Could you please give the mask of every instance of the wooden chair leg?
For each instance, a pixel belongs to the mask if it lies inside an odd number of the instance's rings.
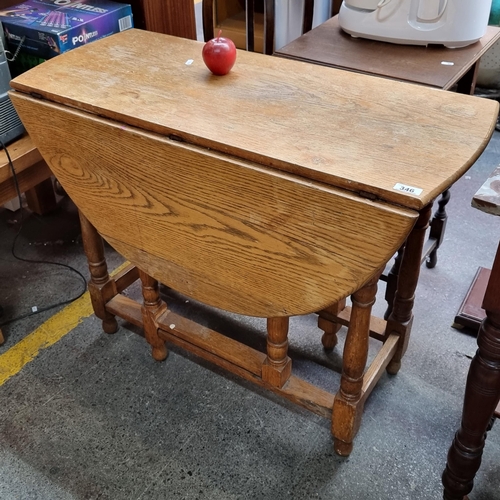
[[[288,341],[289,317],[280,317],[276,318],[267,318],[267,330],[268,334],[267,341],[267,358],[262,367],[262,379],[273,386],[281,388],[289,378],[291,374],[291,369],[292,363],[287,354],[288,348]]]
[[[480,60],[478,60],[467,72],[457,83],[457,93],[460,93],[468,95],[474,95],[480,66]]]
[[[329,351],[334,349],[338,342],[337,334],[342,325],[340,323],[332,321],[331,320],[321,316],[321,311],[318,320],[318,326],[324,333],[321,339],[324,349]],[[342,298],[342,300],[324,309],[327,314],[337,316],[341,311],[345,309],[346,304],[346,300]]]
[[[142,284],[142,291],[144,302],[141,309],[142,313],[145,337],[147,341],[152,347],[152,355],[155,360],[160,361],[166,359],[168,353],[165,343],[158,335],[158,329],[159,327],[158,320],[161,315],[167,311],[167,305],[161,299],[159,293],[159,286],[158,281],[151,277],[139,269],[139,274]]]
[[[118,326],[115,316],[110,313],[106,309],[105,304],[117,294],[116,283],[109,277],[104,252],[104,246],[102,238],[94,227],[80,211],[79,213],[84,251],[87,257],[91,277],[88,287],[95,315],[102,320],[102,324],[103,330],[107,333],[116,333]]]
[[[387,367],[387,372],[391,374],[396,374],[399,370],[401,366],[401,360],[407,348],[409,340],[413,317],[412,308],[413,310],[414,299],[420,271],[422,254],[426,233],[432,211],[432,203],[423,208],[417,221],[407,240],[399,274],[396,292],[393,305],[393,309],[387,322],[386,331],[386,335],[397,333],[400,337],[398,348],[393,358]]]
[[[334,446],[336,453],[342,456],[347,456],[352,452],[353,440],[358,430],[360,425],[364,402],[362,394],[363,377],[368,356],[369,334],[371,311],[376,296],[379,273],[362,288],[352,295],[352,310],[343,355],[343,365],[340,388],[334,399],[332,418],[332,433],[334,437]]]
[[[486,317],[481,324],[478,336],[478,350],[471,363],[467,379],[463,408],[461,426],[456,434],[448,454],[447,465],[442,477],[444,488],[444,499],[449,500],[460,500],[472,490],[474,478],[480,466],[486,435],[491,423],[491,418],[500,399],[500,246],[499,246],[486,291],[483,306],[486,312]]]

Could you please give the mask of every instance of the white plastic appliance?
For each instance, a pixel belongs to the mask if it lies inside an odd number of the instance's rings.
[[[477,41],[485,34],[492,4],[492,0],[344,0],[339,13],[339,23],[342,29],[353,36],[401,44],[421,45],[440,44],[450,48],[454,48],[466,46]]]

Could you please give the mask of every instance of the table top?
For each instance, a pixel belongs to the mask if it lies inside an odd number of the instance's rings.
[[[474,196],[472,202],[472,206],[484,212],[494,215],[500,216],[500,167],[497,167],[491,174]]]
[[[239,50],[235,67],[225,77],[215,77],[205,68],[201,56],[203,43],[140,30],[132,29],[92,43],[51,59],[14,79],[11,84],[15,90],[92,113],[201,147],[215,150],[263,165],[409,208],[421,209],[454,182],[471,166],[488,143],[495,126],[498,110],[498,102],[319,66]]]
[[[402,45],[352,37],[340,28],[337,15],[319,26],[278,50],[274,55],[374,75],[448,90],[463,77],[472,66],[500,37],[500,28],[488,26],[486,33],[478,42],[462,48],[450,49],[438,45],[422,46]]]

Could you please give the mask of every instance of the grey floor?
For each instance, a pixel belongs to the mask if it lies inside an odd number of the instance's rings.
[[[441,476],[449,446],[459,423],[466,374],[477,344],[474,336],[450,327],[478,266],[490,267],[500,235],[500,220],[470,208],[471,197],[500,161],[500,133],[496,132],[483,156],[453,188],[446,236],[435,270],[422,267],[416,302],[412,338],[399,375],[384,375],[366,405],[362,424],[349,459],[338,458],[333,452],[329,422],[172,347],[165,363],[154,362],[145,341],[123,321],[117,335],[105,335],[94,316],[87,317],[57,343],[43,350],[17,374],[0,386],[0,500],[195,499],[441,499]],[[82,287],[77,276],[64,269],[15,261],[10,252],[19,224],[19,215],[0,208],[0,303],[4,308],[3,321],[72,296]],[[87,274],[74,206],[65,199],[56,213],[43,217],[27,216],[16,244],[16,252],[23,257],[68,263]],[[290,339],[294,366],[300,374],[334,391],[338,385],[341,347],[331,355],[323,353],[314,315],[292,320]],[[264,321],[229,316],[197,306],[163,289],[167,301],[214,328],[231,333],[241,330],[250,341],[262,346]],[[490,432],[471,500],[500,500],[500,422]],[[6,343],[0,347],[0,373],[14,362],[3,355],[58,310],[54,310],[4,325]],[[123,260],[108,248],[109,268],[114,269]],[[380,299],[376,312],[384,310]]]

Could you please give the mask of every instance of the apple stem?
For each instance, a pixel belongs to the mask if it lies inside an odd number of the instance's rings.
[[[222,30],[219,30],[217,37],[217,41],[219,41],[220,36],[222,32]]]

